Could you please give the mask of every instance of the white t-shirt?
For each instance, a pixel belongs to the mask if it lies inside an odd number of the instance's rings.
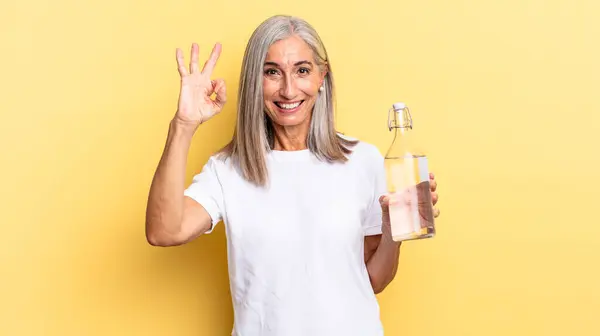
[[[223,219],[227,237],[228,265],[234,312],[233,336],[374,336],[383,335],[378,304],[370,282],[364,259],[364,235],[381,234],[381,209],[378,198],[386,189],[383,157],[375,146],[360,141],[353,149],[348,162],[332,164],[319,161],[309,150],[269,152],[267,162],[270,179],[270,187],[263,189],[246,182],[229,163],[229,159],[223,160],[212,156],[184,193],[200,203],[212,217],[212,227]]]

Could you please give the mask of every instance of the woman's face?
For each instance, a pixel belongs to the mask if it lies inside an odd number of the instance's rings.
[[[315,61],[312,49],[300,38],[295,35],[275,43],[270,47],[266,56],[263,72],[263,84],[264,100],[267,112],[274,123],[281,126],[291,126],[308,125],[310,121],[310,116],[324,78],[326,73],[319,68]]]

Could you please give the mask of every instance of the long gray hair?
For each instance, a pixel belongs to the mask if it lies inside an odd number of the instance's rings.
[[[319,93],[313,109],[307,143],[308,149],[320,159],[330,162],[346,162],[346,155],[351,153],[350,148],[357,143],[339,136],[334,125],[334,84],[331,66],[326,50],[316,30],[304,20],[293,16],[276,15],[269,18],[260,24],[252,34],[247,45],[243,59],[238,94],[238,110],[236,126],[232,140],[222,151],[227,157],[231,157],[245,179],[256,185],[262,186],[266,184],[268,177],[266,154],[274,147],[274,130],[271,120],[265,112],[263,93],[263,74],[265,58],[269,48],[273,43],[294,35],[303,39],[313,49],[315,61],[320,68],[327,71],[323,84],[324,90]]]

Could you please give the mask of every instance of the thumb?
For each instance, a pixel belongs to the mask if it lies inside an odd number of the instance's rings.
[[[227,100],[226,89],[226,87],[224,79],[218,79],[212,81],[213,85],[213,91],[216,95],[216,97],[214,101],[214,104],[220,109],[223,107]]]
[[[391,195],[387,194],[388,195],[381,195],[379,198],[379,202],[384,213],[389,211],[389,206],[391,205],[395,205],[397,201],[394,196],[395,195]]]

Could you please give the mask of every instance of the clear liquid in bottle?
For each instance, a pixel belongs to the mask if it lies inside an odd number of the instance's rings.
[[[389,113],[393,113],[393,121],[389,117],[388,126],[390,131],[394,131],[394,139],[385,157],[385,168],[387,176],[388,193],[391,199],[389,209],[392,239],[396,242],[434,237],[436,232],[434,222],[433,207],[430,190],[429,169],[427,156],[417,149],[412,136],[413,128],[412,117],[408,108],[404,103],[395,103]]]

